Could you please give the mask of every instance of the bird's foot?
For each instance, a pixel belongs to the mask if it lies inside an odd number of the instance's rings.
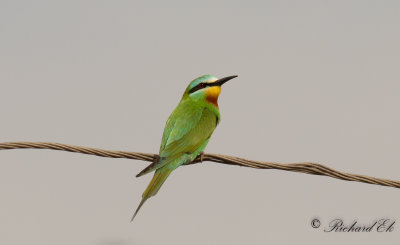
[[[202,152],[200,154],[200,162],[203,162],[205,154],[206,153]]]

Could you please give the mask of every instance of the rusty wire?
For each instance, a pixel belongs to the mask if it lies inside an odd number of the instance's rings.
[[[257,161],[245,159],[237,157],[217,154],[204,154],[198,157],[192,162],[185,165],[194,164],[203,161],[207,161],[225,164],[249,167],[259,169],[275,169],[288,171],[305,173],[315,175],[321,175],[348,181],[354,181],[378,185],[400,188],[400,181],[391,180],[361,175],[342,172],[332,169],[321,164],[309,162],[292,163],[286,164],[273,162]],[[113,158],[123,158],[140,160],[152,162],[158,161],[158,154],[106,150],[58,143],[42,142],[6,142],[4,143],[0,143],[0,150],[15,149],[48,149],[66,151]]]

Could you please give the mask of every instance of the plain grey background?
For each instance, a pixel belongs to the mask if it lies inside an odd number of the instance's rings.
[[[1,141],[49,141],[117,150],[157,153],[165,122],[176,105],[188,83],[199,75],[210,74],[220,77],[238,74],[238,78],[225,85],[219,100],[222,119],[207,148],[207,152],[226,154],[257,160],[284,162],[314,161],[342,171],[400,180],[399,126],[400,5],[398,1],[173,1],[154,3],[127,1],[10,1],[0,0],[0,85]],[[151,244],[340,244],[397,244],[400,239],[400,193],[397,189],[303,174],[272,170],[259,170],[209,163],[178,168],[169,178],[159,193],[145,204],[133,223],[129,221],[151,176],[135,178],[136,174],[149,163],[124,159],[111,159],[50,150],[11,150],[0,152],[0,244],[89,244],[112,245]],[[324,233],[323,228],[334,218],[342,218],[347,225],[356,220],[362,225],[368,225],[381,218],[396,220],[394,232],[388,233]],[[309,223],[316,217],[321,220],[322,227],[314,230]]]

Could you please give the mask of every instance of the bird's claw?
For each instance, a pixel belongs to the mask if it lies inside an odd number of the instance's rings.
[[[200,162],[203,162],[205,154],[206,153],[202,152],[200,154]]]

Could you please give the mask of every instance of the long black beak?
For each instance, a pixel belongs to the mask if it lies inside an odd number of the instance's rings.
[[[228,81],[239,76],[235,75],[232,75],[234,76],[230,76],[222,78],[218,80],[211,84],[213,84],[213,86],[221,86]]]

